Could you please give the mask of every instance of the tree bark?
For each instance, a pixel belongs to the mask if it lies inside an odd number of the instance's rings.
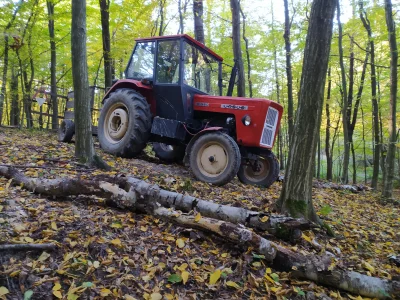
[[[311,255],[306,256],[292,251],[278,244],[264,238],[242,226],[229,222],[201,216],[187,215],[173,209],[168,209],[160,206],[158,199],[160,192],[151,185],[137,179],[129,178],[131,186],[128,192],[115,184],[101,180],[61,179],[46,179],[28,178],[14,169],[6,167],[0,167],[0,175],[13,178],[13,184],[19,185],[23,183],[24,188],[36,193],[52,196],[65,197],[69,195],[89,194],[105,197],[115,205],[119,206],[124,203],[133,209],[139,209],[164,220],[188,227],[203,230],[218,235],[224,239],[239,245],[252,247],[277,269],[291,273],[292,277],[303,278],[346,291],[368,297],[383,299],[390,295],[397,299],[400,295],[400,283],[396,281],[385,280],[360,274],[355,272],[339,269],[330,270],[331,258]],[[117,182],[122,178],[110,178]]]
[[[294,117],[293,100],[292,74],[291,57],[291,49],[290,34],[290,30],[291,24],[289,16],[288,0],[284,0],[285,16],[285,27],[284,38],[285,42],[286,60],[286,69],[288,96],[288,124],[289,132],[288,130],[289,138],[289,147],[290,145],[290,140],[292,136],[293,132]]]
[[[342,115],[343,137],[343,142],[344,146],[343,159],[342,171],[341,180],[342,183],[347,184],[348,182],[348,172],[350,151],[349,130],[348,126],[349,122],[348,109],[348,104],[347,83],[344,63],[343,58],[343,50],[342,41],[343,37],[342,26],[340,20],[340,1],[338,1],[337,6],[337,19],[339,31],[338,43],[339,51],[339,55],[341,74],[342,98]]]
[[[104,86],[106,89],[112,86],[113,74],[112,69],[111,46],[110,35],[109,16],[110,0],[99,0],[100,9],[101,13],[102,35],[103,47],[104,69]]]
[[[306,40],[297,112],[295,122],[294,131],[291,142],[290,152],[285,175],[285,179],[280,198],[277,203],[278,210],[282,212],[287,212],[294,217],[303,217],[309,220],[320,222],[313,207],[312,196],[312,188],[313,172],[315,164],[315,156],[320,128],[324,98],[324,89],[327,72],[332,34],[334,12],[337,5],[337,0],[315,0],[312,5],[308,31]]]
[[[234,59],[237,64],[238,70],[237,93],[237,97],[246,97],[245,84],[244,66],[243,62],[241,45],[240,22],[240,15],[239,0],[230,0],[232,16],[232,33],[233,49]]]
[[[75,155],[82,163],[93,164],[95,154],[92,137],[92,130],[89,87],[87,65],[86,32],[86,0],[72,0],[72,14],[71,37],[72,71],[74,91],[75,131],[76,142],[75,143]]]
[[[18,82],[18,75],[16,71],[14,65],[12,68],[11,85],[10,83],[11,91],[11,104],[10,121],[10,125],[14,126],[18,126],[19,124],[19,116],[20,112],[19,107],[19,103]]]
[[[381,144],[379,134],[380,130],[379,119],[379,108],[377,98],[377,82],[376,78],[375,55],[374,39],[372,36],[372,32],[369,19],[365,10],[364,9],[362,0],[359,2],[360,12],[360,18],[366,31],[367,31],[370,45],[371,63],[371,91],[373,111],[373,117],[374,139],[374,147],[373,170],[373,174],[371,183],[371,187],[375,189],[378,187],[378,178],[379,174],[380,158]]]
[[[390,74],[390,104],[389,129],[389,143],[386,161],[386,173],[382,195],[383,198],[391,199],[393,195],[393,189],[394,171],[395,163],[396,143],[397,139],[396,118],[397,96],[397,82],[398,78],[397,71],[398,55],[396,37],[396,30],[393,15],[391,0],[385,0],[385,7],[386,21],[388,32],[388,36],[390,48],[391,63]]]
[[[251,75],[251,64],[249,50],[249,42],[247,37],[246,36],[246,31],[245,33],[246,25],[246,20],[245,22],[246,17],[244,14],[240,4],[240,1],[239,3],[239,7],[240,13],[242,17],[243,23],[242,27],[243,33],[243,39],[245,42],[245,46],[247,62],[247,76],[249,87],[249,95],[251,99],[253,96],[252,86]]]
[[[193,5],[194,25],[194,31],[195,39],[200,42],[204,44],[205,44],[204,32],[203,13],[203,0],[193,0]]]
[[[55,37],[54,14],[54,9],[55,5],[54,0],[47,0],[48,18],[49,18],[48,23],[49,35],[50,39],[51,61],[50,65],[51,91],[51,95],[52,117],[52,129],[58,129],[58,107],[57,90],[56,67],[56,46]]]
[[[330,150],[330,130],[331,126],[330,113],[331,89],[332,80],[331,77],[331,67],[329,67],[328,72],[328,80],[327,97],[325,106],[326,118],[325,140],[325,151],[327,162],[327,169],[326,178],[328,181],[332,181],[333,175],[333,165],[332,154]]]

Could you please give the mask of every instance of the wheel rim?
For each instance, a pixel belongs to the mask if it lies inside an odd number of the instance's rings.
[[[266,178],[269,174],[270,169],[270,165],[268,161],[265,159],[261,157],[259,157],[256,162],[255,170],[254,171],[253,165],[248,164],[243,166],[244,170],[244,176],[249,180],[255,182],[261,181]],[[249,163],[254,164],[254,160]]]
[[[126,133],[129,125],[128,108],[122,103],[116,103],[111,106],[107,113],[105,117],[104,126],[104,135],[108,142],[115,144],[122,140]]]
[[[202,146],[199,151],[197,155],[197,164],[201,173],[208,177],[216,177],[223,173],[227,167],[229,162],[229,157],[228,157],[226,148],[222,144],[215,142],[209,142]]]

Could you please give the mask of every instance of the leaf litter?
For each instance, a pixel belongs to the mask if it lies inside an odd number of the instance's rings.
[[[307,297],[342,299],[363,299],[358,296],[319,286],[312,282],[293,279],[286,273],[271,269],[252,248],[244,249],[208,234],[177,226],[150,216],[117,210],[106,206],[103,199],[92,197],[81,197],[56,200],[44,198],[26,191],[19,186],[13,186],[9,180],[0,177],[0,243],[54,243],[59,247],[54,251],[3,252],[0,256],[0,299],[42,299],[44,295],[61,299],[95,298],[122,299],[300,299]],[[221,188],[194,180],[188,169],[179,165],[161,165],[149,150],[137,159],[116,158],[101,151],[97,145],[96,149],[113,168],[111,172],[86,170],[74,159],[74,145],[57,142],[55,135],[49,132],[4,130],[0,134],[0,164],[29,166],[20,170],[27,176],[46,178],[88,176],[103,173],[109,175],[128,174],[151,183],[157,184],[162,188],[238,207],[273,213],[273,204],[279,197],[281,183],[277,182],[268,189],[243,185],[236,179]],[[370,275],[396,280],[400,280],[400,267],[391,257],[398,257],[400,253],[400,208],[393,204],[380,205],[378,194],[371,192],[352,193],[347,191],[313,188],[314,205],[321,216],[335,231],[336,237],[331,239],[321,230],[305,231],[297,244],[279,242],[292,250],[304,253],[327,254],[332,256],[332,265]],[[195,212],[196,220],[200,220],[201,215]]]

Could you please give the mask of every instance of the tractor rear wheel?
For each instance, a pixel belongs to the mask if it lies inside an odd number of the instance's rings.
[[[75,125],[73,121],[71,120],[63,120],[58,129],[58,141],[63,142],[69,143],[72,139],[72,138],[75,133]]]
[[[151,123],[151,115],[149,106],[144,97],[136,91],[129,89],[119,89],[112,93],[102,108],[99,120],[98,129],[98,136],[101,147],[107,152],[122,157],[130,158],[139,154],[145,147],[150,137]]]
[[[180,162],[183,160],[185,153],[185,147],[178,145],[170,145],[162,143],[153,143],[153,150],[155,153],[156,157],[165,162],[171,163],[176,162]]]
[[[240,152],[237,144],[229,135],[219,132],[214,132],[212,133],[207,133],[199,137],[194,143],[189,154],[190,166],[196,178],[202,181],[214,184],[215,185],[223,185],[231,181],[235,176],[239,170],[241,159]]]
[[[245,159],[242,163],[239,170],[238,175],[239,180],[243,183],[257,185],[265,187],[269,187],[278,179],[279,173],[279,164],[278,160],[272,152],[268,151],[268,152],[260,156],[252,155],[257,159]]]

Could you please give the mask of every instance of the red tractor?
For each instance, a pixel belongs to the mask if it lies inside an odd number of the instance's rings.
[[[269,100],[222,96],[222,58],[202,44],[187,35],[176,35],[138,39],[125,72],[126,79],[116,81],[104,98],[98,126],[98,136],[101,147],[107,152],[122,157],[133,157],[142,152],[148,142],[153,142],[153,148],[157,157],[167,162],[182,161],[189,164],[194,175],[199,180],[217,185],[227,184],[237,175],[241,182],[268,187],[278,178],[279,162],[271,151],[278,131],[283,110],[281,105]]]

